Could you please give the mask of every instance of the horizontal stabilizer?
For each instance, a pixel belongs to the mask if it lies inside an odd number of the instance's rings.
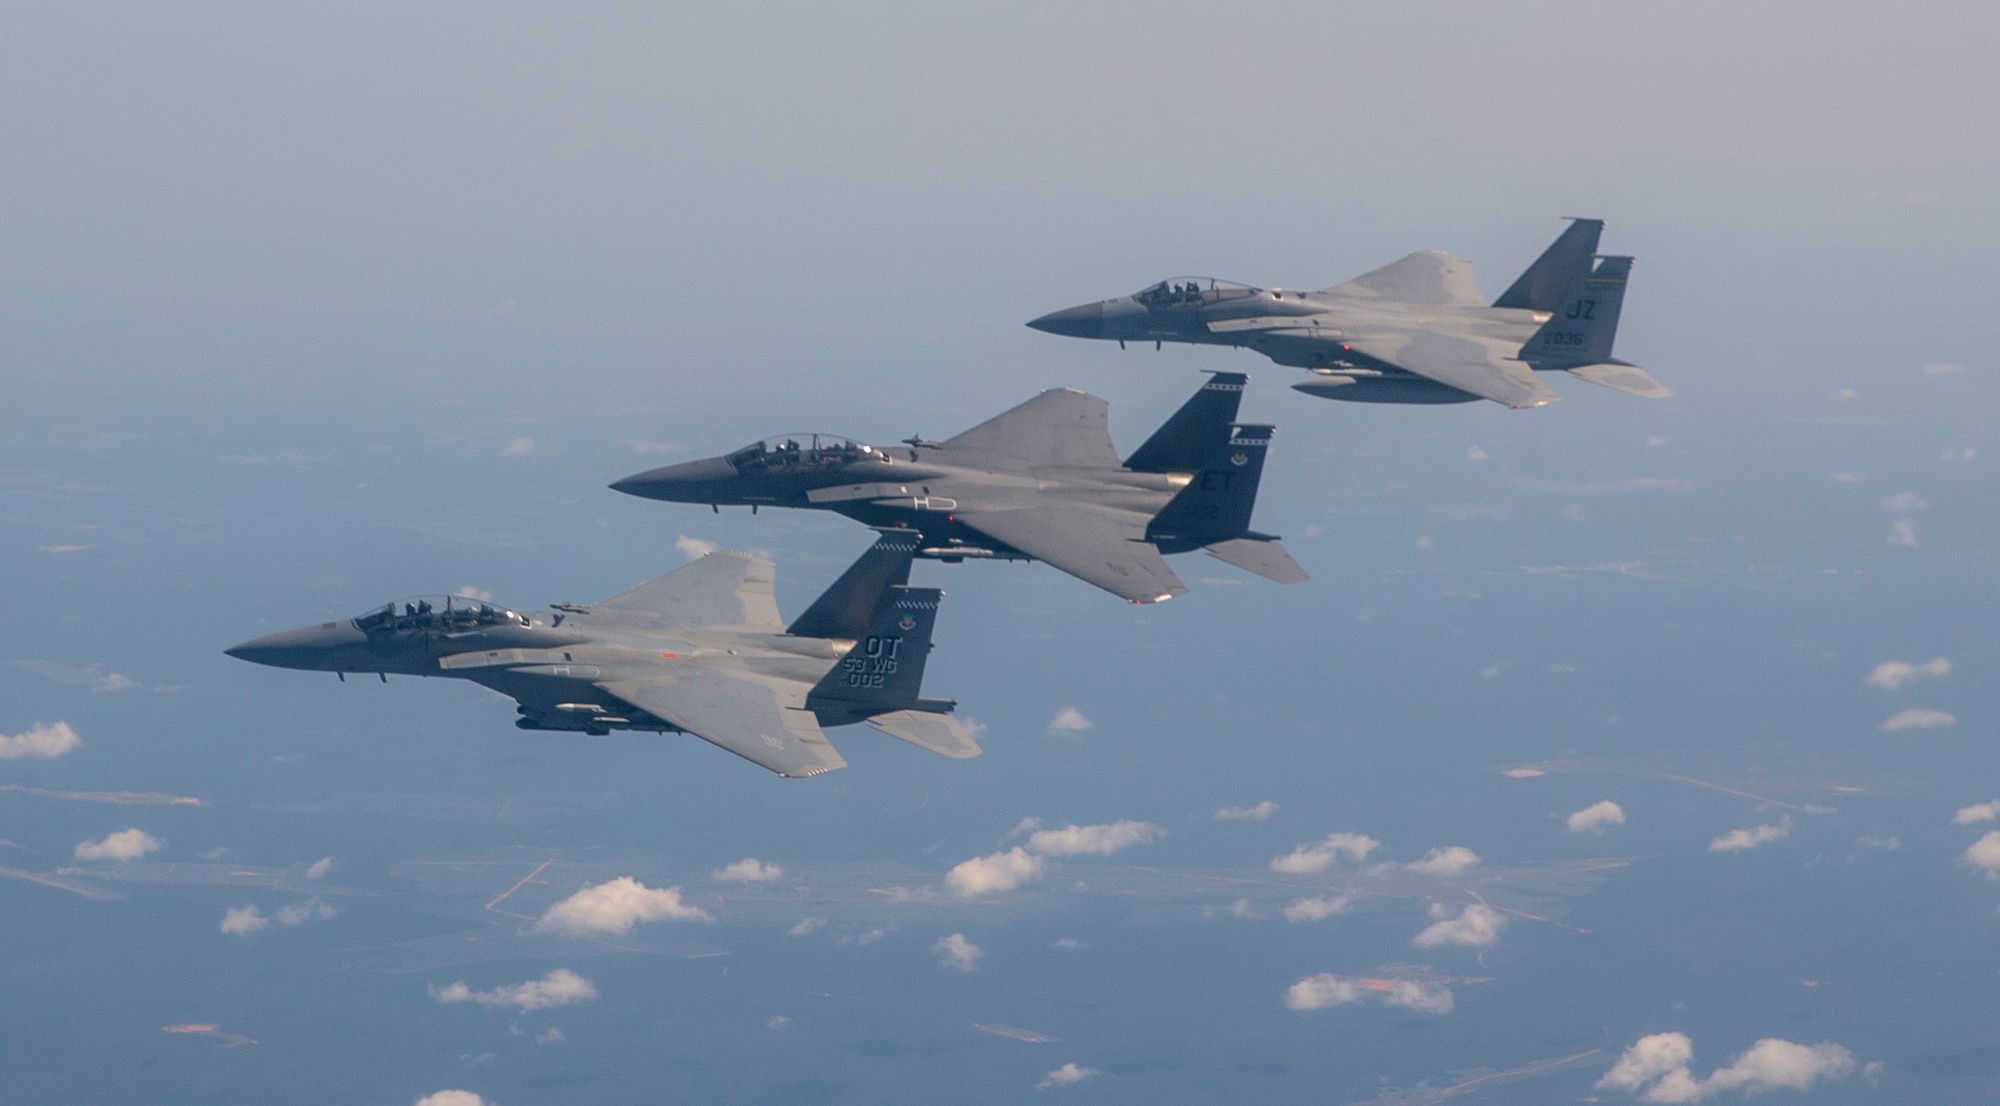
[[[869,717],[869,724],[880,731],[947,757],[962,759],[981,755],[983,751],[963,725],[949,714],[915,710],[901,710]]]
[[[1310,577],[1290,556],[1277,540],[1245,537],[1216,543],[1203,547],[1207,553],[1232,565],[1280,584],[1290,585],[1308,582]]]
[[[1670,397],[1673,393],[1639,367],[1616,360],[1567,369],[1574,376],[1602,386],[1644,398],[1655,399]]]

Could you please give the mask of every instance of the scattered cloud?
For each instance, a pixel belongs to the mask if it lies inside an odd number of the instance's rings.
[[[827,924],[827,919],[816,917],[807,917],[794,924],[789,930],[790,935],[796,937],[803,937],[809,935]]]
[[[783,869],[777,865],[764,863],[754,858],[746,858],[726,866],[711,873],[711,878],[721,881],[750,882],[774,881],[783,877]]]
[[[1888,544],[1900,547],[1911,548],[1917,547],[1919,543],[1916,539],[1913,522],[1906,519],[1893,521],[1889,536],[1886,540]]]
[[[479,588],[473,585],[467,584],[459,587],[455,593],[457,597],[475,600],[481,602],[491,602],[494,594],[489,590]]]
[[[1055,947],[1070,950],[1077,950],[1088,947],[1085,943],[1073,938],[1060,938],[1053,943]]]
[[[1929,708],[1910,708],[1897,713],[1882,723],[1881,728],[1882,732],[1898,732],[1911,729],[1928,729],[1954,726],[1956,722],[1955,717],[1943,711]]]
[[[1074,706],[1065,706],[1058,710],[1048,725],[1047,730],[1051,733],[1080,733],[1093,729],[1093,724]]]
[[[1923,510],[1928,507],[1928,503],[1914,492],[1902,492],[1885,498],[1881,501],[1883,507],[1893,512],[1906,513]]]
[[[1850,401],[1858,397],[1858,392],[1851,388],[1841,388],[1833,393],[1830,397],[1832,400],[1841,402]]]
[[[1629,1047],[1595,1087],[1600,1090],[1621,1090],[1653,1103],[1695,1103],[1722,1091],[1740,1091],[1746,1095],[1779,1088],[1807,1090],[1820,1080],[1843,1078],[1856,1070],[1855,1057],[1844,1047],[1829,1043],[1805,1045],[1774,1038],[1763,1039],[1706,1078],[1697,1080],[1691,1071],[1692,1041],[1686,1034],[1673,1032],[1648,1035]]]
[[[325,857],[308,865],[303,874],[307,880],[319,880],[324,878],[330,871],[333,865],[332,857]]]
[[[1962,366],[1955,363],[1940,361],[1927,362],[1923,367],[1924,374],[1928,376],[1941,376],[1962,374],[1966,371]]]
[[[1735,829],[1712,839],[1709,850],[1717,852],[1736,852],[1754,849],[1766,844],[1788,838],[1791,832],[1791,819],[1786,815],[1776,824],[1762,824],[1754,827]]]
[[[335,912],[333,908],[315,897],[302,903],[281,907],[272,917],[283,925],[297,925],[309,920],[325,919],[333,916]]]
[[[1266,821],[1281,808],[1276,802],[1265,800],[1251,806],[1235,807],[1221,807],[1216,810],[1214,816],[1216,820],[1227,821]]]
[[[1987,832],[1965,850],[1963,855],[1966,862],[1983,871],[1989,880],[2000,879],[2000,830]]]
[[[566,1034],[558,1027],[550,1026],[538,1032],[535,1036],[535,1042],[539,1045],[547,1045],[566,1041]]]
[[[1454,916],[1448,903],[1433,903],[1428,910],[1434,923],[1422,931],[1411,942],[1417,948],[1430,948],[1449,945],[1480,947],[1496,944],[1508,918],[1496,910],[1482,904],[1470,904]]]
[[[1034,852],[1052,856],[1091,855],[1110,855],[1129,846],[1150,844],[1168,832],[1162,827],[1151,823],[1129,820],[1120,820],[1113,823],[1037,830],[1030,836],[1027,847]]]
[[[1834,482],[1853,483],[1865,481],[1867,477],[1865,472],[1844,471],[1832,473],[1830,477]]]
[[[245,935],[262,930],[270,924],[270,919],[262,914],[255,905],[227,909],[219,930],[226,935]]]
[[[1571,832],[1602,834],[1608,826],[1626,824],[1625,813],[1620,805],[1610,800],[1603,800],[1570,814],[1566,821],[1566,827]]]
[[[683,452],[687,451],[690,447],[682,443],[648,440],[627,440],[627,444],[634,454],[659,454]]]
[[[533,453],[537,447],[532,437],[517,437],[510,440],[501,451],[502,456],[523,456]]]
[[[1342,895],[1335,896],[1303,898],[1294,901],[1283,909],[1283,915],[1287,921],[1295,922],[1323,920],[1334,915],[1348,913],[1352,907],[1352,898]]]
[[[232,1048],[256,1045],[258,1041],[245,1035],[224,1031],[214,1024],[204,1023],[187,1023],[160,1027],[161,1031],[170,1034],[206,1037],[214,1041],[222,1047]]]
[[[1405,870],[1447,879],[1454,878],[1479,865],[1481,861],[1477,854],[1462,845],[1430,849],[1423,859],[1403,865]]]
[[[1365,860],[1368,854],[1381,845],[1380,841],[1362,834],[1346,833],[1334,833],[1317,842],[1298,845],[1286,856],[1274,858],[1269,865],[1272,870],[1292,874],[1307,874],[1327,870],[1339,856],[1358,862]]]
[[[1885,661],[1874,668],[1865,681],[1869,685],[1898,691],[1906,684],[1927,677],[1942,678],[1949,675],[1953,667],[1952,662],[1947,658],[1939,657],[1925,662]]]
[[[2000,819],[2000,798],[1983,803],[1975,804],[1960,808],[1955,813],[1951,821],[1955,825],[1959,825]]]
[[[1646,445],[1649,447],[1657,447],[1667,445],[1670,441],[1670,437],[1663,435],[1649,435],[1646,439]]]
[[[989,893],[1012,890],[1022,884],[1039,879],[1047,872],[1047,861],[1017,846],[1006,851],[964,861],[955,866],[947,873],[946,882],[953,892],[961,897],[970,898]]]
[[[675,548],[690,560],[697,560],[717,551],[718,547],[716,543],[687,535],[678,535],[675,540]]]
[[[121,674],[105,671],[101,664],[94,663],[86,668],[79,668],[44,660],[26,660],[5,662],[11,666],[62,684],[87,687],[93,694],[130,690],[140,686],[137,682]]]
[[[429,987],[431,998],[441,1003],[471,1002],[484,1005],[514,1007],[522,1013],[563,1006],[597,998],[598,993],[592,981],[568,969],[558,968],[540,978],[513,985],[502,985],[486,991],[472,991],[465,982],[455,982],[443,988]]]
[[[42,544],[37,547],[39,551],[52,554],[63,554],[83,551],[96,547],[92,544]]]
[[[71,751],[83,744],[74,729],[67,722],[59,721],[52,724],[37,724],[20,734],[11,736],[0,734],[0,759],[53,759]]]
[[[1898,851],[1901,846],[1900,839],[1895,836],[1862,836],[1856,839],[1857,847],[1883,851]]]
[[[1344,977],[1327,973],[1302,978],[1288,989],[1284,1003],[1289,1009],[1305,1011],[1358,1003],[1370,998],[1378,999],[1385,1005],[1438,1014],[1450,1013],[1455,1004],[1453,993],[1445,983],[1399,978]]]
[[[1541,777],[1547,774],[1543,769],[1528,767],[1516,767],[1502,770],[1501,774],[1509,778],[1522,779]]]
[[[1469,448],[1466,455],[1468,460],[1473,461],[1480,461],[1488,458],[1487,452],[1482,448],[1475,444]]]
[[[972,972],[977,970],[977,961],[985,955],[981,948],[967,939],[962,933],[953,933],[937,941],[932,950],[941,957],[946,965],[962,972]]]
[[[444,1089],[419,1098],[415,1101],[414,1106],[497,1106],[473,1092],[459,1089]]]
[[[1238,898],[1229,908],[1231,915],[1240,919],[1251,919],[1258,916],[1247,898]]]
[[[536,932],[578,936],[626,933],[637,924],[666,920],[713,922],[713,916],[699,907],[683,902],[679,886],[651,889],[628,875],[583,889],[549,907],[533,927]]]
[[[74,847],[74,856],[81,860],[105,860],[123,862],[134,860],[161,849],[164,845],[162,841],[137,828],[128,828],[111,834],[101,840],[81,842]]]
[[[1039,1082],[1035,1085],[1037,1089],[1047,1089],[1078,1084],[1101,1074],[1099,1069],[1080,1066],[1073,1062],[1069,1062],[1050,1072]]]

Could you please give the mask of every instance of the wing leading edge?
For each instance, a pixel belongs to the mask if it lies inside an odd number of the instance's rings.
[[[1139,520],[1127,521],[1114,514],[1082,505],[1046,503],[1019,510],[957,513],[956,520],[1056,568],[1137,604],[1159,602],[1187,593],[1187,588],[1167,565],[1156,546],[1145,541],[1145,524]]]

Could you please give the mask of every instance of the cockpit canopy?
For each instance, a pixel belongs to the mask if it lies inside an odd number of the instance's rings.
[[[1158,308],[1178,306],[1197,306],[1246,298],[1262,291],[1258,288],[1213,278],[1189,276],[1168,279],[1134,294],[1133,298],[1145,307]]]
[[[368,612],[354,619],[355,626],[363,631],[429,629],[452,632],[487,626],[505,625],[528,626],[530,620],[515,612],[482,599],[450,595],[426,595],[396,601]]]
[[[739,470],[781,468],[795,466],[836,466],[867,460],[889,464],[888,456],[878,448],[832,435],[808,433],[781,435],[751,444],[726,455],[725,459]]]

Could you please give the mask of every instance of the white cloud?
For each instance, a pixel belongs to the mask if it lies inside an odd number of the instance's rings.
[[[489,590],[481,589],[473,585],[460,585],[455,593],[457,597],[475,600],[482,602],[491,602],[494,594]]]
[[[1886,661],[1876,666],[1865,680],[1867,684],[1892,690],[1899,690],[1906,684],[1925,677],[1941,678],[1949,675],[1953,666],[1948,658],[1939,657],[1926,662],[1916,663],[1901,661]]]
[[[1504,914],[1482,904],[1468,905],[1454,917],[1448,904],[1434,902],[1429,909],[1429,916],[1435,921],[1415,937],[1411,943],[1417,948],[1430,948],[1447,945],[1481,947],[1495,944],[1508,921]]]
[[[1468,450],[1466,455],[1468,460],[1475,461],[1484,460],[1488,458],[1487,452],[1477,445],[1472,445]]]
[[[956,895],[969,898],[988,893],[1011,890],[1024,883],[1039,879],[1047,871],[1047,861],[1016,847],[1006,851],[964,861],[947,872],[946,881]]]
[[[1788,838],[1791,832],[1791,819],[1786,815],[1776,824],[1764,824],[1753,827],[1736,829],[1712,839],[1709,850],[1719,852],[1733,852],[1750,850],[1766,844]]]
[[[721,881],[756,882],[777,880],[783,876],[783,870],[777,865],[764,863],[754,858],[744,858],[711,873],[711,878]]]
[[[529,437],[517,437],[510,440],[503,448],[501,452],[503,456],[522,456],[533,453],[536,447],[533,439]]]
[[[415,1100],[414,1106],[498,1106],[473,1092],[456,1089],[445,1089]]]
[[[1988,879],[2000,879],[2000,831],[1989,831],[1967,848],[1963,854],[1966,861],[1975,867],[1983,870]]]
[[[1265,800],[1252,806],[1238,807],[1222,807],[1217,809],[1214,816],[1216,820],[1237,821],[1266,821],[1281,808],[1276,802]]]
[[[2000,798],[1983,803],[1971,805],[1958,809],[1952,819],[1952,824],[1956,825],[1995,820],[2000,814]]]
[[[1658,447],[1669,443],[1670,438],[1663,435],[1649,435],[1646,440],[1647,447]]]
[[[1914,525],[1911,520],[1903,519],[1893,522],[1887,543],[1899,547],[1913,548],[1919,545],[1915,535]]]
[[[1913,492],[1902,492],[1882,499],[1882,506],[1891,511],[1901,513],[1907,513],[1926,509],[1928,505],[1926,501]]]
[[[1943,711],[1929,708],[1911,708],[1902,711],[1884,721],[1881,727],[1883,732],[1897,732],[1909,729],[1927,729],[1953,726],[1956,722],[1955,717]]]
[[[547,1045],[566,1041],[566,1034],[558,1027],[550,1026],[537,1033],[534,1039],[538,1045]]]
[[[971,972],[976,970],[978,960],[984,956],[983,950],[960,933],[953,933],[937,941],[932,950],[940,955],[947,965],[961,972]]]
[[[1833,393],[1830,398],[1836,401],[1850,401],[1858,397],[1858,392],[1851,388],[1842,388]]]
[[[1060,938],[1054,942],[1054,946],[1068,950],[1076,950],[1088,947],[1085,943],[1073,938]]]
[[[1352,906],[1351,899],[1347,896],[1300,898],[1282,909],[1286,920],[1294,922],[1323,920],[1332,916],[1349,912]]]
[[[332,857],[325,857],[308,865],[303,874],[307,880],[319,880],[324,878],[330,871],[333,865]]]
[[[768,1019],[766,1024],[768,1029],[775,1031],[782,1031],[789,1027],[791,1023],[791,1019],[784,1015],[775,1015]]]
[[[803,937],[808,935],[827,924],[827,918],[809,917],[801,920],[792,926],[789,931],[790,935],[796,937]]]
[[[1047,1074],[1043,1079],[1035,1085],[1037,1089],[1046,1089],[1077,1084],[1101,1074],[1099,1069],[1080,1066],[1073,1062],[1069,1062]]]
[[[1448,986],[1441,983],[1396,978],[1390,979],[1343,977],[1327,973],[1302,978],[1288,989],[1284,1004],[1290,1009],[1304,1011],[1359,1003],[1371,997],[1379,999],[1385,1005],[1438,1014],[1449,1013],[1455,1005],[1454,997]]]
[[[309,920],[316,920],[332,917],[335,913],[334,909],[317,898],[313,898],[301,903],[282,907],[273,915],[273,919],[287,926],[297,925]]]
[[[1940,361],[1933,361],[1924,365],[1923,370],[1924,374],[1930,376],[1940,376],[1961,374],[1965,371],[1963,367],[1955,363]]]
[[[1074,706],[1064,706],[1054,715],[1047,728],[1049,733],[1079,733],[1090,730],[1094,725]]]
[[[1269,865],[1272,870],[1292,874],[1306,874],[1323,871],[1330,867],[1336,858],[1344,856],[1356,862],[1364,860],[1368,853],[1381,846],[1381,842],[1365,835],[1349,833],[1333,833],[1320,841],[1297,845],[1290,854],[1273,859]]]
[[[1168,832],[1162,827],[1151,823],[1129,820],[1120,820],[1112,823],[1038,830],[1030,836],[1027,846],[1030,850],[1047,855],[1062,856],[1091,854],[1110,855],[1126,847],[1151,843]]]
[[[676,886],[659,889],[651,888],[628,876],[583,889],[548,908],[533,928],[537,932],[580,936],[627,933],[636,924],[666,920],[711,922],[714,918],[707,911],[682,901],[680,888]]]
[[[270,923],[270,919],[262,914],[255,905],[227,909],[220,925],[220,932],[230,935],[246,935],[266,928]]]
[[[159,850],[164,846],[162,841],[137,828],[129,828],[110,834],[100,841],[84,841],[74,847],[74,857],[83,860],[107,860],[121,862],[130,861]]]
[[[696,560],[715,552],[719,547],[713,542],[686,535],[678,535],[675,540],[675,548],[690,560]]]
[[[1454,878],[1475,867],[1481,862],[1477,854],[1462,845],[1430,849],[1423,859],[1402,866],[1407,870],[1446,879]]]
[[[1230,906],[1230,913],[1235,917],[1242,919],[1251,919],[1258,916],[1247,898],[1239,898]]]
[[[52,759],[61,756],[83,744],[74,730],[67,722],[59,721],[52,724],[37,724],[21,734],[12,736],[0,735],[0,759],[22,759],[27,758]]]
[[[1653,1103],[1693,1103],[1723,1091],[1740,1091],[1746,1095],[1779,1088],[1806,1090],[1822,1079],[1838,1079],[1856,1071],[1855,1057],[1844,1047],[1829,1043],[1805,1045],[1774,1038],[1764,1038],[1704,1079],[1696,1079],[1691,1071],[1692,1041],[1686,1034],[1672,1032],[1648,1035],[1626,1049],[1608,1073],[1595,1084],[1599,1090],[1621,1090]]]
[[[441,1003],[471,1002],[484,1005],[516,1007],[522,1013],[563,1006],[597,998],[598,993],[592,981],[567,969],[558,968],[540,978],[513,985],[502,985],[486,991],[472,991],[465,982],[455,982],[443,988],[430,987],[431,997]]]
[[[1900,839],[1895,836],[1880,836],[1864,835],[1856,839],[1857,847],[1872,849],[1882,851],[1898,851],[1901,846]]]
[[[1626,824],[1625,814],[1620,805],[1610,800],[1603,800],[1588,806],[1569,815],[1566,822],[1567,829],[1572,832],[1584,832],[1602,834],[1607,826]]]
[[[131,690],[140,686],[135,680],[118,673],[105,671],[101,664],[94,663],[84,669],[44,660],[33,659],[8,662],[9,666],[21,669],[59,683],[86,687],[94,694]]]

